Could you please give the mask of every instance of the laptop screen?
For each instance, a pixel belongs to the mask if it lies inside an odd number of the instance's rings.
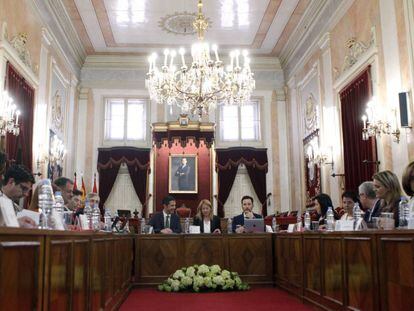
[[[256,232],[264,232],[264,219],[262,218],[255,218],[253,219],[244,219],[244,224],[245,232],[249,233]]]

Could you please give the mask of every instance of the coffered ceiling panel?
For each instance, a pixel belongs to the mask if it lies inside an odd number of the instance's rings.
[[[101,53],[147,53],[166,46],[187,46],[197,40],[191,24],[197,12],[197,0],[63,0],[68,13],[83,43],[88,54]],[[219,45],[221,52],[237,47],[249,49],[251,53],[266,55],[275,55],[275,48],[280,38],[285,36],[287,31],[291,32],[299,20],[298,15],[302,15],[309,0],[203,0],[203,12],[209,23],[209,27],[206,33],[206,40]]]

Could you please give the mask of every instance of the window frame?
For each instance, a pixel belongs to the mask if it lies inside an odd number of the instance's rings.
[[[103,146],[117,146],[121,145],[128,146],[147,146],[150,135],[148,123],[150,115],[150,100],[148,97],[140,96],[108,96],[104,98],[104,113],[103,117],[104,121],[103,128]],[[134,140],[136,139],[128,139],[127,135],[128,125],[128,101],[135,100],[143,102],[144,106],[145,123],[144,128],[144,139]],[[123,139],[113,139],[109,138],[108,131],[110,131],[108,128],[108,115],[110,108],[111,102],[116,100],[123,101],[124,108],[123,129]]]
[[[257,121],[258,131],[258,139],[242,139],[241,136],[242,132],[241,121],[241,108],[242,107],[238,106],[238,116],[237,120],[238,120],[237,124],[238,128],[238,140],[224,140],[222,136],[221,118],[222,108],[217,106],[216,121],[217,119],[217,128],[218,146],[228,147],[231,146],[262,146],[263,144],[262,130],[263,126],[263,122],[262,118],[263,114],[263,102],[264,102],[262,97],[251,97],[249,102],[255,102],[257,105],[258,123]]]

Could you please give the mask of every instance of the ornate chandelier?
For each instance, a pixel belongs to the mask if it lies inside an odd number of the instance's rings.
[[[20,131],[19,125],[18,124],[18,120],[20,115],[20,111],[18,110],[16,106],[13,102],[13,98],[9,96],[7,91],[3,91],[2,97],[0,101],[0,136],[4,136],[8,133],[12,133],[13,135],[18,136]]]
[[[182,113],[198,114],[200,121],[203,114],[208,115],[209,109],[215,109],[218,104],[242,104],[248,100],[255,87],[255,82],[250,67],[250,60],[247,56],[247,51],[234,50],[230,54],[230,63],[225,69],[223,62],[219,58],[217,46],[212,44],[211,50],[209,44],[204,41],[204,33],[208,26],[208,22],[202,12],[202,0],[198,1],[198,15],[193,24],[198,34],[199,42],[192,45],[191,51],[192,63],[188,68],[185,59],[185,50],[181,47],[178,53],[181,57],[182,66],[178,70],[174,63],[174,58],[178,55],[175,50],[164,50],[164,63],[159,70],[156,63],[157,54],[153,53],[149,57],[149,70],[147,74],[146,83],[151,99],[161,104],[165,104],[171,107],[175,105],[181,108]],[[212,50],[215,60],[209,55]],[[239,59],[243,56],[243,65]]]

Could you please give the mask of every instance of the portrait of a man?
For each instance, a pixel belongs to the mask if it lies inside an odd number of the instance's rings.
[[[169,159],[169,193],[197,193],[197,159],[196,155],[171,155]]]

